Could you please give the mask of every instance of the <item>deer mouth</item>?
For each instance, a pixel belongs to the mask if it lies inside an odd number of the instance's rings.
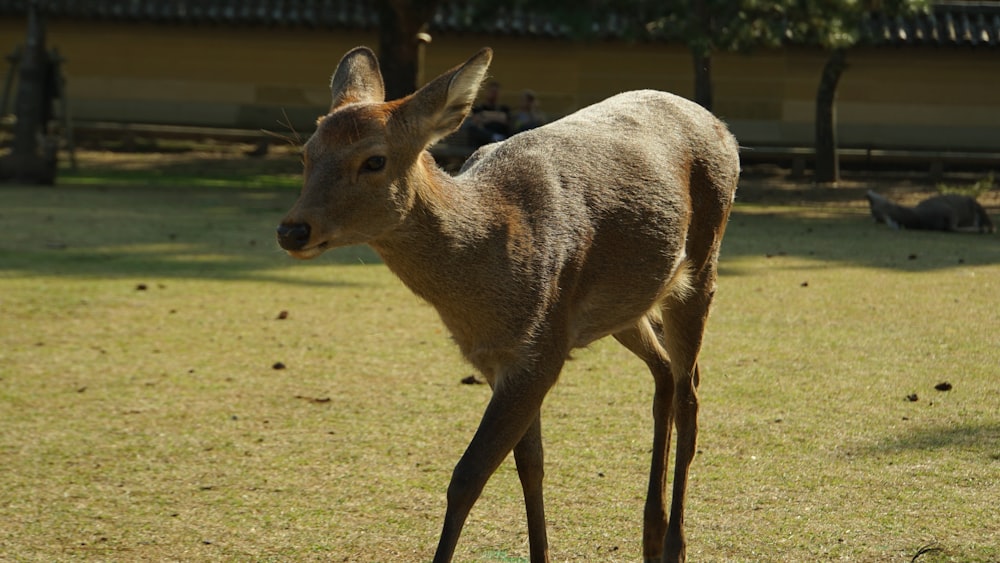
[[[296,259],[303,260],[307,260],[315,258],[324,253],[329,247],[329,243],[325,241],[316,245],[305,248],[293,250],[285,249],[287,254]]]

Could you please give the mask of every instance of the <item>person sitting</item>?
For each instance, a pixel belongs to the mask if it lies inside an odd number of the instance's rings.
[[[510,123],[510,110],[508,106],[499,103],[500,83],[492,80],[486,85],[483,102],[472,107],[472,112],[464,126],[468,130],[470,139],[478,146],[506,139],[511,134]]]
[[[511,128],[514,133],[529,130],[545,124],[547,121],[545,114],[538,109],[539,103],[535,94],[531,89],[522,91],[521,104],[518,110],[513,114]]]

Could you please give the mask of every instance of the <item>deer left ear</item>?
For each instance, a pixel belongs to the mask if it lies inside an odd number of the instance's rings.
[[[331,89],[332,99],[330,111],[348,103],[359,102],[383,102],[385,97],[384,84],[377,57],[371,49],[362,46],[353,49],[343,56],[331,80]]]
[[[444,73],[404,100],[402,113],[419,122],[419,130],[425,138],[425,146],[429,146],[457,129],[470,111],[492,59],[492,49],[484,48],[464,63]]]

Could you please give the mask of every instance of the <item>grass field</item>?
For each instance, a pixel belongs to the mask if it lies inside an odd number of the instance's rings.
[[[105,157],[64,176],[61,187],[0,186],[0,468],[0,561],[429,561],[437,540],[447,483],[488,399],[488,387],[459,383],[469,373],[430,307],[411,296],[367,248],[345,248],[308,263],[294,262],[275,247],[272,228],[296,197],[294,166],[280,155],[262,165],[227,154],[210,159]],[[1000,237],[890,231],[871,222],[860,195],[869,185],[860,181],[835,190],[799,188],[751,177],[744,182],[724,246],[720,287],[702,358],[701,433],[689,491],[688,536],[692,561],[997,562],[1000,550]],[[610,339],[575,354],[542,410],[547,454],[546,492],[553,560],[611,562],[640,560],[641,516],[650,443],[651,380],[644,367]],[[456,561],[528,561],[520,489],[510,460],[492,478],[465,528]],[[926,187],[883,183],[875,187],[912,200]],[[996,221],[998,202],[995,192],[983,197]]]

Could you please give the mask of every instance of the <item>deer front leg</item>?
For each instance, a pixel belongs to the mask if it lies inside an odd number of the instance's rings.
[[[662,339],[662,327],[658,320],[652,317],[645,317],[634,327],[613,335],[616,339],[645,362],[653,375],[655,388],[652,410],[654,422],[654,431],[649,480],[644,513],[643,542],[643,559],[645,563],[659,563],[663,554],[665,536],[668,524],[665,503],[666,474],[673,421],[672,403],[674,383],[667,353],[660,343]]]
[[[544,458],[541,434],[540,412],[514,449],[514,456],[523,491],[526,510],[531,563],[549,563],[548,545],[543,496]]]
[[[451,561],[463,526],[473,505],[479,497],[487,481],[506,457],[534,426],[537,430],[537,439],[529,437],[521,453],[530,468],[528,461],[541,461],[540,452],[540,427],[537,423],[543,398],[559,373],[557,369],[551,376],[546,376],[521,372],[507,375],[503,380],[498,380],[477,432],[453,472],[447,495],[447,508],[442,532],[433,563],[447,563]],[[526,502],[530,521],[544,530],[544,517],[541,510],[541,485],[533,486],[536,480],[540,481],[541,472],[532,472],[529,468],[531,497],[526,492]],[[535,559],[534,553],[536,541],[532,541],[532,563],[544,563],[545,559]]]

